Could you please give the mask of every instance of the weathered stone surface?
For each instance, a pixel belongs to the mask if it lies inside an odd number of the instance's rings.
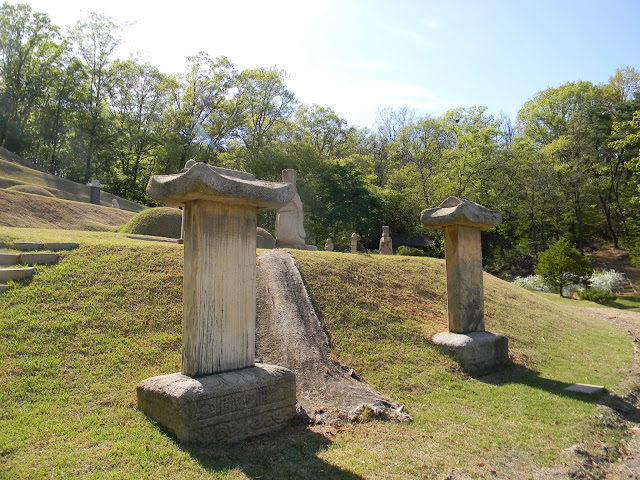
[[[432,228],[443,228],[450,225],[463,225],[472,226],[478,228],[490,228],[499,225],[502,221],[501,213],[497,210],[490,210],[474,202],[453,196],[449,196],[441,205],[437,207],[424,210],[421,215],[421,222],[426,225]]]
[[[23,265],[48,265],[53,264],[57,262],[59,258],[59,254],[55,253],[49,253],[38,252],[34,253],[22,253],[20,256],[20,260]]]
[[[357,249],[358,237],[357,233],[353,233],[351,237],[351,253],[357,253]]]
[[[13,247],[17,250],[24,251],[28,251],[41,250],[45,247],[43,242],[14,242]]]
[[[6,282],[12,280],[18,280],[31,277],[34,271],[34,267],[26,267],[22,268],[0,268],[0,282]]]
[[[291,185],[294,191],[291,201],[278,209],[276,217],[275,230],[276,246],[280,248],[287,248],[306,249],[306,235],[303,224],[304,216],[302,203],[296,187],[297,174],[295,170],[291,169],[282,170],[282,175],[283,181]]]
[[[262,228],[258,227],[257,230],[256,247],[266,249],[273,249],[276,244],[276,239],[266,230]]]
[[[2,293],[8,289],[8,285],[2,284],[0,284],[0,293]]]
[[[499,371],[509,362],[508,351],[508,339],[504,336],[488,332],[471,332],[466,334],[446,333],[439,333],[433,336],[433,342],[445,353],[453,356],[467,374],[471,376],[480,376]]]
[[[565,388],[564,390],[567,391],[585,394],[588,395],[596,395],[604,392],[605,388],[604,386],[584,384],[574,384]]]
[[[120,206],[118,200],[114,198],[113,200],[112,198],[112,207],[118,209],[120,209]]]
[[[269,182],[257,180],[254,176],[248,173],[211,166],[201,163],[196,163],[184,172],[171,175],[155,175],[150,178],[147,188],[147,193],[155,199],[169,205],[181,206],[188,202],[199,200],[207,200],[212,202],[241,205],[253,208],[277,208],[286,204],[293,198],[294,190],[291,184],[287,183]]]
[[[326,242],[325,243],[325,248],[324,246],[325,251],[334,251],[335,247],[333,242],[331,238],[327,238]]]
[[[80,245],[75,242],[44,242],[43,247],[45,249],[55,251],[68,251],[76,248]]]
[[[389,226],[382,226],[383,231],[382,236],[379,243],[379,253],[382,255],[393,255],[392,239],[391,239],[389,231]]]
[[[195,378],[188,377],[179,373],[149,378],[140,382],[137,388],[138,407],[176,437],[183,444],[210,444],[236,442],[249,437],[273,431],[286,425],[295,415],[295,376],[291,371],[282,367],[264,364],[257,364],[252,367]]]
[[[0,253],[0,266],[9,266],[16,265],[20,264],[20,254],[14,253]]]
[[[97,180],[93,180],[87,184],[90,188],[90,197],[89,202],[92,204],[100,205],[100,191],[105,187]]]
[[[445,250],[447,281],[448,313],[449,331],[455,333],[464,333],[485,330],[484,316],[483,274],[480,229],[463,225],[458,225],[445,228]]]

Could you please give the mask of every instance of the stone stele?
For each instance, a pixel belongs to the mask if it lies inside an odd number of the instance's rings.
[[[297,172],[293,169],[284,169],[282,173],[283,182],[290,183],[295,192],[291,201],[277,210],[275,228],[276,248],[294,248],[303,250],[307,249],[306,242],[306,235],[303,224],[304,217],[302,202],[296,188]]]
[[[382,229],[383,229],[382,236],[379,243],[379,253],[382,255],[393,255],[392,239],[391,239],[389,231],[389,226],[383,226]]]
[[[254,364],[256,300],[256,235],[257,209],[277,208],[288,203],[295,193],[291,184],[259,181],[251,174],[191,162],[179,174],[152,176],[147,187],[148,196],[168,205],[183,206],[184,232],[184,275],[183,296],[182,373],[150,378],[140,383],[137,390],[139,408],[178,438],[181,443],[209,443],[238,440],[279,428],[295,414],[295,375],[282,367]]]
[[[449,332],[435,335],[433,339],[445,351],[453,354],[470,375],[482,375],[502,367],[508,358],[507,341],[506,337],[485,332],[482,256],[480,231],[484,228],[489,228],[499,225],[502,220],[500,211],[490,210],[474,202],[450,196],[439,207],[423,210],[420,221],[428,227],[444,230],[447,285]],[[487,333],[487,335],[471,335],[475,332]]]
[[[357,249],[358,237],[357,233],[353,233],[351,237],[351,253],[357,253]]]

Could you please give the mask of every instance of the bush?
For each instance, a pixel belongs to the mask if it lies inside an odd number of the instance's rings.
[[[417,248],[405,246],[403,245],[398,248],[396,252],[397,255],[412,256],[426,256],[426,253],[421,250]]]
[[[525,277],[518,277],[514,280],[513,284],[520,287],[532,290],[547,292],[553,292],[553,288],[544,282],[544,279],[539,275],[532,275]]]
[[[591,301],[602,304],[614,301],[616,299],[616,295],[612,293],[608,290],[600,290],[590,287],[583,289],[578,291],[578,297],[582,300],[586,300]]]
[[[600,271],[594,272],[589,281],[590,287],[596,290],[602,291],[613,292],[619,291],[625,277],[620,273],[613,270],[608,271]]]

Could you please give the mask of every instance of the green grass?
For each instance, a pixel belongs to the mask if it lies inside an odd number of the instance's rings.
[[[605,307],[614,308],[636,312],[640,312],[640,295],[630,295],[618,296],[616,300],[605,304],[601,304],[594,302],[565,297],[561,297],[557,294],[544,292],[535,292],[535,293],[552,302],[558,304],[570,306],[594,308],[601,308]]]
[[[530,478],[540,467],[566,461],[559,452],[575,444],[602,455],[605,444],[614,452],[630,426],[602,405],[631,389],[625,375],[632,362],[631,340],[621,330],[593,319],[580,317],[543,298],[485,275],[487,329],[508,336],[515,366],[498,375],[471,380],[429,342],[432,334],[446,329],[446,298],[443,261],[425,258],[373,256],[294,251],[313,300],[332,342],[332,357],[350,367],[394,402],[404,403],[415,421],[407,425],[375,421],[356,425],[316,426],[293,425],[281,433],[226,447],[183,449],[136,409],[135,386],[142,378],[179,371],[182,300],[182,245],[134,241],[120,234],[0,228],[0,242],[37,239],[46,233],[51,239],[80,241],[79,249],[64,253],[57,265],[38,268],[33,279],[0,294],[0,478],[204,478],[208,479],[389,478],[442,478],[457,468],[476,478],[493,478],[492,470],[518,478]],[[565,393],[562,387],[575,382],[606,384],[610,397],[592,399]]]

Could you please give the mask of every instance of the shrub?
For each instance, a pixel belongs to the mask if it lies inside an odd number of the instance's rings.
[[[624,276],[620,273],[613,270],[605,271],[600,271],[594,272],[589,281],[590,287],[596,290],[602,291],[613,292],[618,291],[621,287]]]
[[[426,256],[426,253],[421,250],[417,248],[405,246],[403,245],[398,248],[396,252],[397,255],[412,256]]]
[[[561,238],[550,245],[549,249],[540,253],[538,263],[535,269],[536,274],[542,276],[545,282],[559,291],[560,296],[563,296],[563,289],[572,284],[581,284],[586,285],[593,272],[589,259],[569,245],[569,241],[565,238]]]
[[[578,291],[578,297],[582,300],[586,300],[591,301],[602,304],[610,302],[616,300],[616,295],[612,293],[608,290],[600,290],[590,287],[586,288]]]
[[[544,282],[544,279],[539,275],[532,275],[525,277],[518,277],[514,280],[513,284],[520,287],[532,290],[547,292],[552,292],[553,288]]]

